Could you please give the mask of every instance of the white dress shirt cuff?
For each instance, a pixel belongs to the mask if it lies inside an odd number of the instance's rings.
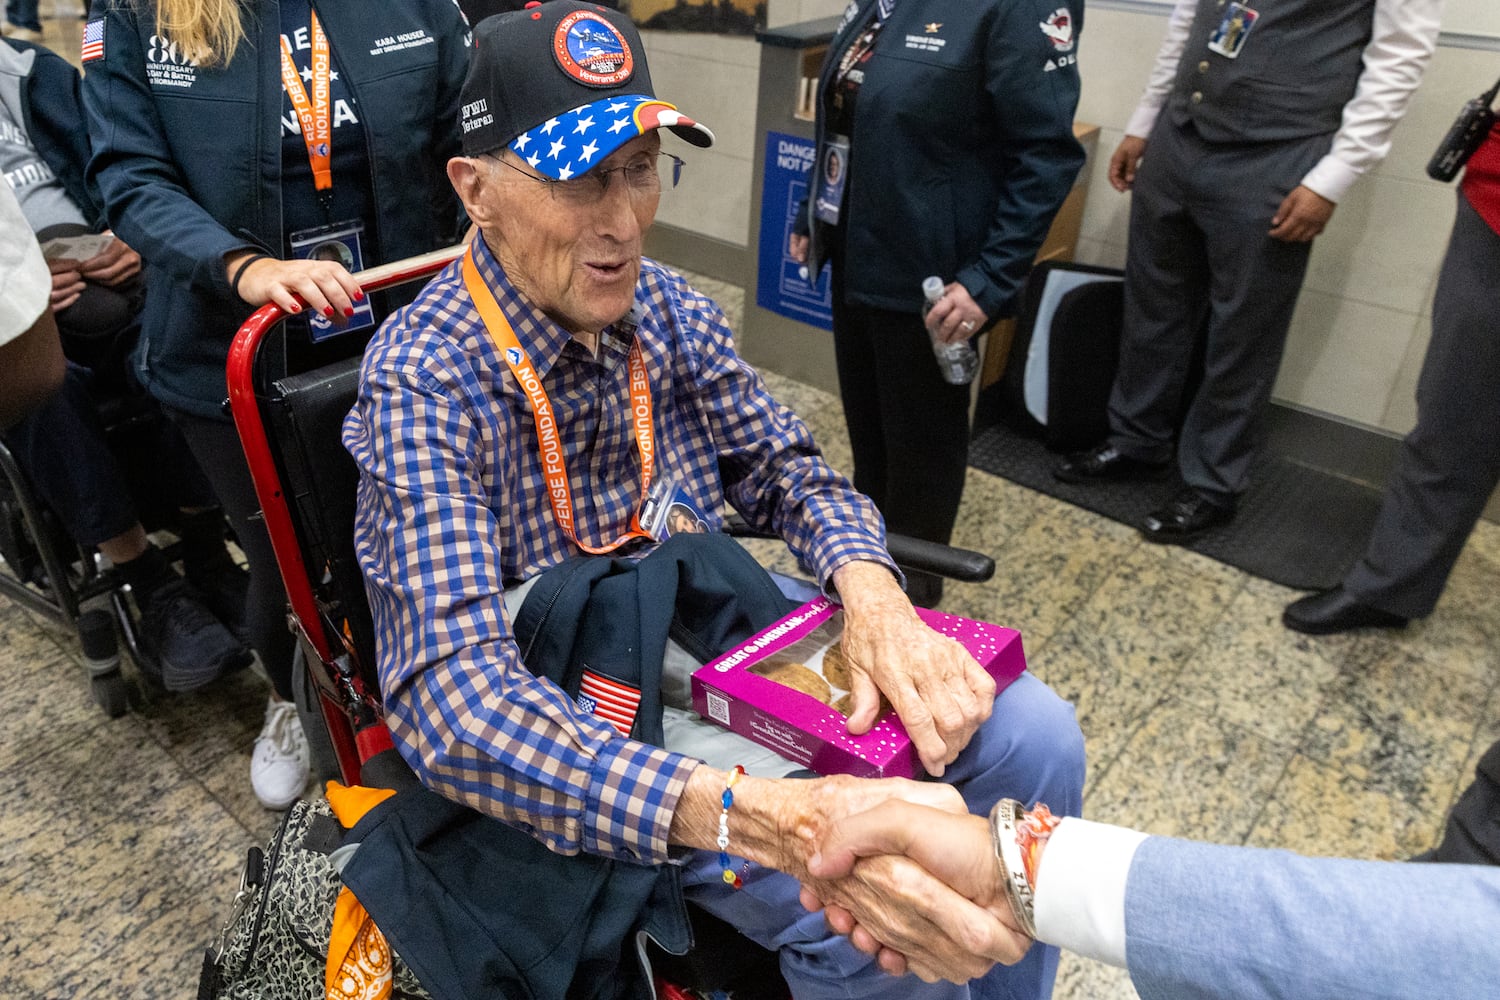
[[[1162,109],[1160,105],[1147,104],[1143,102],[1136,109],[1128,120],[1125,130],[1125,135],[1143,138],[1148,138]]]
[[[1323,197],[1335,203],[1340,202],[1349,189],[1362,174],[1332,154],[1324,156],[1302,180],[1301,184]]]
[[[1036,878],[1035,911],[1038,939],[1088,958],[1121,967],[1126,966],[1125,897],[1127,880],[1134,853],[1148,835],[1136,831],[1076,818],[1064,818],[1048,840]]]

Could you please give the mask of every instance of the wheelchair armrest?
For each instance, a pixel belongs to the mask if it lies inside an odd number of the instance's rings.
[[[993,577],[996,567],[994,559],[979,552],[889,532],[886,541],[888,551],[896,563],[904,569],[921,571],[963,582],[978,583],[987,581]]]
[[[980,583],[991,579],[996,569],[994,559],[980,552],[888,532],[886,540],[887,551],[902,570],[913,570],[963,582]],[[770,538],[776,536],[752,529],[737,512],[729,512],[725,518],[725,532],[735,537]]]

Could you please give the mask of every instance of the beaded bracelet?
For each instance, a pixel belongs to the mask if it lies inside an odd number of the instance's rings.
[[[716,843],[720,850],[719,859],[721,865],[723,882],[736,889],[742,888],[743,882],[741,875],[734,872],[731,858],[727,851],[729,844],[728,815],[734,801],[732,789],[741,776],[746,775],[743,765],[736,765],[728,774],[725,789],[721,797],[722,809],[719,821],[719,830]],[[746,861],[744,870],[748,871],[749,862]]]

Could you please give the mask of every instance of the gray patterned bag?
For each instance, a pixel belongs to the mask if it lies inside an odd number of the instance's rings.
[[[330,856],[330,831],[340,830],[326,799],[300,800],[289,809],[265,850],[251,847],[230,914],[215,944],[206,949],[199,985],[198,1000],[324,1000],[326,959],[336,900],[342,883]],[[400,957],[392,953],[392,1000],[431,1000]]]

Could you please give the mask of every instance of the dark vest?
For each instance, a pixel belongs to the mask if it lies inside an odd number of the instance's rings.
[[[1200,0],[1168,102],[1172,122],[1180,127],[1191,122],[1204,139],[1211,142],[1262,142],[1292,140],[1333,133],[1341,124],[1343,108],[1354,94],[1362,68],[1362,53],[1372,35],[1375,0],[1261,0],[1253,5],[1260,15],[1248,32],[1236,59],[1209,50],[1209,42],[1223,21],[1228,6],[1220,0]]]

